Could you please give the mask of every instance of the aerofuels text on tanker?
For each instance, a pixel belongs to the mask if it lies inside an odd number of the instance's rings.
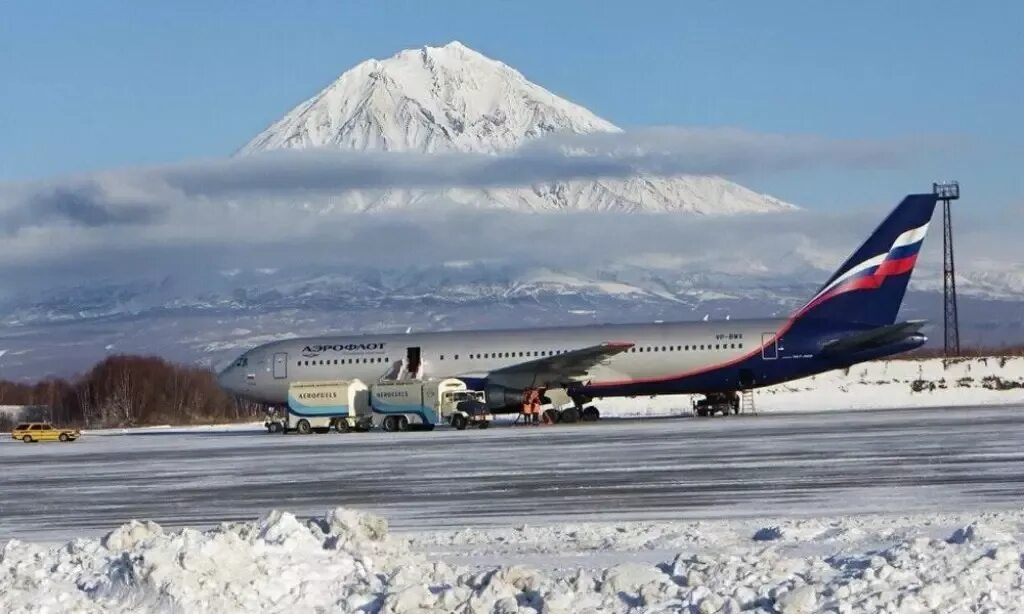
[[[369,388],[358,379],[348,380],[305,382],[294,382],[289,387],[287,412],[272,413],[264,423],[269,432],[294,431],[304,435],[313,432],[328,432],[332,427],[339,433],[369,430],[373,425],[373,416],[369,400]]]

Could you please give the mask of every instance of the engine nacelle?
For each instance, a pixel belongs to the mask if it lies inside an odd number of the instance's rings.
[[[522,406],[524,399],[524,391],[521,389],[514,389],[495,384],[486,385],[485,394],[487,405],[492,411],[499,412],[502,410],[509,411],[518,411]]]

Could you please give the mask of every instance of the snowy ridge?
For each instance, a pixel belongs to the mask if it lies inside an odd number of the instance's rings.
[[[673,524],[641,523],[607,526],[589,524],[503,532],[525,551],[536,545],[535,565],[461,565],[421,553],[416,542],[482,546],[479,537],[492,544],[493,534],[460,532],[398,538],[389,536],[385,519],[340,508],[304,521],[288,513],[274,512],[254,522],[226,523],[212,530],[165,531],[156,523],[132,521],[99,539],[78,539],[57,547],[10,541],[0,551],[0,608],[9,613],[34,611],[123,612],[208,611],[418,613],[429,612],[498,613],[645,612],[766,612],[807,613],[823,611],[1014,611],[1024,599],[1019,513],[988,514],[955,528],[941,526],[957,518],[919,517],[914,524],[885,517],[789,521],[757,527],[723,521]],[[624,546],[629,549],[674,548],[677,553],[653,552],[654,562],[614,554]],[[552,543],[566,547],[559,554],[583,550],[586,555],[569,564],[551,554]]]
[[[530,140],[549,134],[579,134],[620,131],[615,125],[527,80],[521,73],[503,63],[490,59],[456,41],[443,46],[402,51],[387,60],[368,60],[352,68],[313,97],[293,109],[238,150],[241,156],[272,150],[326,147],[363,151],[467,152],[496,153],[511,150]],[[513,189],[421,191],[413,190],[365,191],[334,198],[326,209],[348,211],[380,211],[454,203],[461,206],[528,211],[569,210],[679,212],[698,214],[727,214],[784,211],[795,207],[718,177],[639,177],[627,180],[573,181]]]
[[[284,116],[241,149],[241,155],[276,149],[296,149],[327,146],[358,150],[438,152],[498,152],[514,148],[528,139],[554,132],[582,133],[619,131],[614,125],[526,80],[523,75],[509,66],[481,55],[456,41],[443,46],[401,51],[388,60],[369,59],[346,72],[325,89]]]

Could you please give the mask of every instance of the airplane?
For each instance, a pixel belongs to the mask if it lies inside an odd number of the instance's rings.
[[[357,379],[368,381],[446,377],[462,379],[472,390],[484,390],[486,402],[494,413],[520,413],[525,399],[537,390],[554,406],[543,415],[553,421],[596,420],[601,414],[592,400],[613,397],[682,394],[738,396],[737,392],[776,384],[911,350],[926,343],[922,320],[895,321],[937,202],[935,194],[911,194],[906,197],[803,306],[786,318],[634,324],[609,324],[522,329],[355,335],[330,335],[274,341],[245,352],[217,376],[220,386],[238,396],[272,405],[285,405],[289,384],[294,381]]]

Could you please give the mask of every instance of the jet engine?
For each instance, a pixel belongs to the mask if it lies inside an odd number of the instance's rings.
[[[522,406],[524,398],[524,390],[520,389],[510,388],[495,384],[488,384],[485,389],[485,395],[487,404],[490,409],[496,413],[514,411],[518,411]]]

